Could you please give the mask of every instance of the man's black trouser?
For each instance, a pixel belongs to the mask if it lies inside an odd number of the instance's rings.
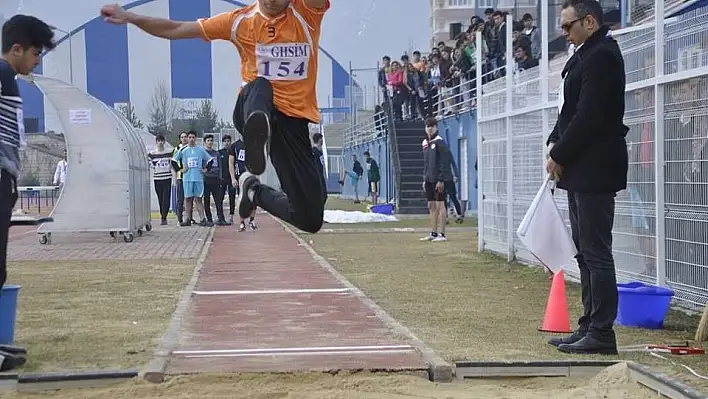
[[[171,179],[165,179],[161,180],[154,180],[154,186],[155,190],[158,200],[161,218],[162,220],[166,220],[170,209],[171,193],[172,184]]]
[[[222,186],[222,202],[228,192],[229,199],[229,213],[232,217],[235,213],[235,209],[236,189],[232,184],[229,176],[228,180],[225,180]]]
[[[16,186],[16,178],[11,174],[0,168],[0,288],[5,284],[7,277],[7,250],[9,238],[9,231],[13,208],[17,200],[18,196]]]
[[[266,185],[259,185],[254,196],[255,205],[284,221],[306,232],[315,233],[320,230],[323,223],[324,207],[326,192],[321,171],[320,161],[313,152],[309,132],[308,120],[284,115],[273,105],[273,91],[271,83],[263,78],[258,78],[244,86],[238,98],[233,117],[235,126],[243,135],[247,134],[243,129],[246,118],[255,111],[262,111],[269,115],[271,124],[270,159],[279,179],[282,191],[278,191]]]
[[[599,340],[612,342],[616,341],[613,326],[617,314],[618,296],[614,261],[612,251],[612,229],[614,220],[615,200],[615,193],[592,194],[582,193],[575,193],[568,191],[568,199],[570,220],[573,240],[578,250],[577,260],[579,265],[581,284],[582,299],[584,311],[578,322],[579,330]]]
[[[177,198],[176,205],[177,209],[176,209],[178,221],[181,223],[183,222],[184,204],[184,190],[183,181],[181,178],[176,180],[176,190]]]
[[[204,207],[207,220],[213,222],[213,218],[211,210],[211,197],[213,196],[216,208],[218,220],[224,220],[224,208],[223,210],[224,189],[221,183],[218,179],[204,179]]]
[[[456,185],[454,181],[446,181],[444,183],[446,196],[446,207],[450,207],[447,201],[448,200],[452,202],[458,216],[463,216],[461,205],[457,196]]]

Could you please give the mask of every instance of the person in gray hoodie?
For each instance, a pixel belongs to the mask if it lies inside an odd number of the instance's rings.
[[[444,182],[453,180],[450,158],[451,154],[449,148],[438,134],[437,120],[433,117],[425,119],[425,129],[427,137],[422,143],[424,164],[423,175],[423,189],[426,193],[431,223],[431,231],[428,236],[421,238],[421,241],[431,241],[435,242],[446,241],[445,231],[446,221],[445,188]]]

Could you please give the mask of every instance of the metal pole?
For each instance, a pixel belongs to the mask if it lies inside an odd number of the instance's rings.
[[[72,40],[73,36],[69,34],[69,53],[70,61],[69,59],[70,77],[70,82],[73,87],[74,84],[74,79],[73,74],[74,76],[73,65],[73,44]]]
[[[657,285],[666,286],[666,256],[665,252],[666,238],[665,225],[664,168],[664,119],[665,115],[664,92],[664,85],[656,81],[654,86],[655,132],[655,187],[656,209],[655,219],[656,225],[656,273]],[[664,75],[665,19],[664,0],[655,0],[655,45],[654,50],[655,54],[655,77],[659,78]]]
[[[479,126],[481,125],[480,120],[482,113],[483,81],[482,77],[484,72],[482,66],[482,37],[481,32],[475,32],[476,47],[475,51],[476,63],[476,85],[477,107],[476,114],[477,120],[476,139],[477,145],[475,157],[475,161],[477,165],[477,170],[475,174],[477,178],[477,207],[478,229],[478,252],[484,252],[484,224],[483,197],[482,166],[479,155],[482,153],[483,139]]]
[[[510,115],[513,108],[513,89],[514,77],[512,45],[513,41],[511,28],[513,23],[512,14],[506,15],[506,57],[505,61],[506,103],[505,112],[507,113],[506,122],[506,135],[507,139],[506,146],[506,186],[507,218],[506,222],[507,234],[507,258],[509,262],[513,261],[515,257],[514,241],[515,235],[514,221],[513,170],[513,142],[512,119]]]
[[[349,61],[349,96],[350,118],[350,126],[354,126],[355,122],[354,103],[354,98],[353,93],[354,89],[353,70],[351,61]]]

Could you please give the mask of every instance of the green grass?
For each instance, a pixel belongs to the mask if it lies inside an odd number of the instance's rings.
[[[408,233],[348,234],[345,241],[340,236],[329,234],[308,237],[317,251],[371,298],[448,360],[529,360],[574,358],[560,352],[546,343],[550,335],[538,331],[543,319],[550,283],[546,274],[539,268],[508,263],[496,256],[478,253],[475,233],[455,235],[446,243],[420,243],[417,235]],[[664,330],[649,330],[617,327],[618,345],[653,344],[692,340],[698,321],[698,317],[690,317],[681,312],[671,311],[667,317]],[[609,359],[628,359],[659,367],[663,371],[675,375],[697,387],[708,388],[708,383],[665,361],[641,353],[625,353]],[[576,284],[567,283],[567,294],[572,327],[581,311],[580,290]],[[686,356],[676,359],[700,372],[708,369],[708,356]],[[597,359],[609,358],[591,356]]]
[[[180,295],[197,261],[165,259],[145,261],[35,261],[9,262],[9,272],[13,283],[21,285],[16,324],[16,344],[28,348],[28,360],[19,372],[139,368],[150,359],[159,340],[165,332]]]

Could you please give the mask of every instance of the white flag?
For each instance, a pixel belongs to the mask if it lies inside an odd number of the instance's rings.
[[[523,244],[540,262],[555,274],[574,262],[574,258],[577,253],[577,249],[572,239],[571,233],[564,222],[556,204],[551,190],[555,183],[548,178],[542,185],[517,230],[517,235]]]

